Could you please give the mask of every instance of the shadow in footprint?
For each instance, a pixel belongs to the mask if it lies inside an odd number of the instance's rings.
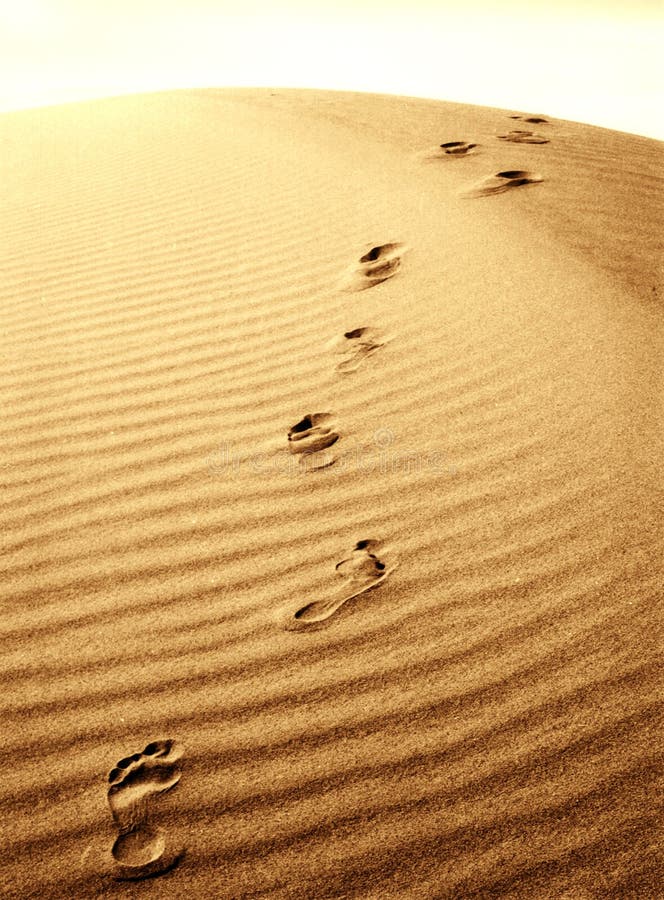
[[[307,471],[313,471],[327,467],[333,464],[337,457],[335,453],[329,450],[341,437],[335,429],[332,415],[328,413],[314,413],[306,415],[288,431],[288,444],[290,452],[294,454],[299,454],[299,466]]]
[[[541,144],[549,143],[549,139],[548,139],[542,135],[537,134],[531,131],[514,130],[506,134],[501,134],[497,135],[498,139],[516,143]]]
[[[328,620],[347,602],[381,585],[396,568],[396,564],[388,561],[384,554],[382,542],[371,539],[365,539],[357,542],[350,555],[336,564],[335,571],[343,580],[343,584],[332,599],[319,600],[308,603],[296,610],[287,624],[288,630],[297,630],[310,629],[323,624]]]
[[[391,242],[381,245],[374,246],[361,256],[357,264],[346,278],[346,289],[357,291],[364,290],[387,280],[396,274],[401,264],[401,258],[406,249],[403,243]]]
[[[538,174],[524,170],[505,170],[488,177],[476,185],[463,192],[462,196],[469,198],[482,197],[506,191],[521,186],[542,182],[543,178]]]
[[[388,339],[382,336],[378,329],[366,326],[346,331],[341,338],[334,339],[331,345],[335,353],[343,355],[343,359],[337,364],[336,369],[343,374],[348,374],[354,372],[366,358],[385,345]]]
[[[158,795],[175,787],[181,778],[180,760],[182,752],[172,739],[149,743],[143,751],[121,759],[109,774],[108,801],[113,818],[118,830],[118,835],[111,848],[113,863],[111,873],[114,878],[122,880],[137,880],[156,876],[171,870],[185,854],[182,848],[168,848],[164,831],[151,823],[151,803]]]

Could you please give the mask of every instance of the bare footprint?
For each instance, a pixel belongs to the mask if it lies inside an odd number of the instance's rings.
[[[313,471],[333,465],[337,458],[336,453],[329,450],[341,437],[335,429],[332,415],[328,413],[313,413],[306,415],[288,431],[288,445],[291,453],[300,454],[299,463],[300,467],[307,471]]]
[[[346,374],[354,372],[367,357],[384,346],[388,339],[382,336],[378,330],[367,326],[363,326],[344,332],[342,337],[334,340],[332,347],[337,354],[342,354],[344,358],[336,366],[337,371]]]
[[[548,139],[542,135],[537,134],[531,131],[513,130],[506,134],[501,134],[497,135],[498,139],[517,143],[540,144],[550,143]]]
[[[380,558],[377,553],[383,547],[380,541],[365,539],[357,542],[349,557],[340,561],[335,567],[336,574],[343,579],[343,585],[332,599],[313,601],[301,607],[294,613],[287,626],[291,630],[297,630],[318,625],[326,621],[347,602],[382,584],[396,568],[396,564],[388,561],[382,552]]]
[[[406,249],[405,244],[398,242],[393,242],[374,246],[361,256],[357,264],[346,277],[346,289],[356,291],[364,290],[387,280],[396,274],[401,265],[401,258]]]
[[[467,198],[482,197],[506,191],[520,186],[542,182],[543,178],[539,174],[524,170],[504,170],[486,178],[478,184],[466,190],[462,195]]]
[[[112,873],[114,878],[122,880],[135,880],[157,876],[173,868],[183,855],[183,848],[168,849],[164,831],[151,823],[150,806],[156,796],[175,787],[181,778],[180,756],[182,752],[172,739],[149,743],[141,753],[136,753],[120,760],[109,774],[108,801],[113,818],[118,830],[118,835],[110,851],[115,864]]]
[[[450,142],[442,143],[440,147],[446,155],[460,156],[464,155],[468,155],[478,146],[474,143],[469,143],[461,141],[452,141]]]
[[[548,124],[548,120],[541,116],[536,116],[510,115],[509,118],[517,120],[521,120],[528,123],[533,124]]]
[[[413,159],[430,164],[440,163],[441,159],[468,157],[476,154],[477,150],[481,145],[464,141],[455,140],[442,143],[438,145],[434,145],[413,153]]]

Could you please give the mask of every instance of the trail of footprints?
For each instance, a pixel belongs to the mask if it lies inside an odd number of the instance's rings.
[[[507,169],[488,176],[478,183],[466,189],[461,196],[468,198],[477,198],[499,193],[525,185],[538,183],[543,181],[542,176],[535,172],[518,169]],[[532,130],[520,129],[514,129],[506,133],[496,135],[497,139],[506,142],[521,144],[544,144],[549,143],[549,138]],[[456,140],[445,142],[439,145],[439,150],[426,158],[430,159],[442,156],[465,157],[475,152],[479,144]],[[539,116],[510,115],[511,120],[520,120],[529,124],[548,124],[547,118]]]
[[[175,788],[181,777],[181,748],[171,739],[151,742],[140,752],[121,759],[109,773],[108,803],[117,831],[110,853],[110,875],[118,880],[138,880],[161,875],[173,869],[184,856],[184,847],[173,846],[164,830],[157,824],[153,809],[156,799],[162,794]],[[288,615],[285,628],[295,631],[320,628],[348,602],[382,585],[397,567],[387,547],[378,539],[358,540],[347,556],[336,564],[335,573],[340,581],[331,598],[310,600]],[[306,413],[287,433],[288,449],[297,457],[302,471],[315,471],[329,468],[337,459],[336,452],[341,436],[331,412]],[[345,290],[361,291],[386,281],[399,271],[406,244],[389,242],[366,250],[345,276]],[[339,374],[352,374],[365,359],[384,346],[388,339],[375,327],[361,326],[345,332],[331,343],[334,351],[343,357],[336,367]],[[481,197],[544,180],[530,170],[500,170],[466,192],[465,196]],[[440,145],[439,155],[462,157],[471,154],[478,145],[463,141],[448,141]],[[531,144],[548,143],[547,138],[524,129],[497,136],[500,140]],[[512,115],[511,119],[519,119],[532,124],[546,124],[543,117]]]

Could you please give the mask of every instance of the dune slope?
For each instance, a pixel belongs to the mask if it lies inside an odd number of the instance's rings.
[[[3,178],[2,315],[2,696],[4,845],[0,891],[4,897],[543,898],[655,897],[663,881],[656,822],[661,806],[662,492],[662,144],[555,119],[527,124],[528,113],[371,95],[277,90],[209,90],[127,97],[0,116]]]

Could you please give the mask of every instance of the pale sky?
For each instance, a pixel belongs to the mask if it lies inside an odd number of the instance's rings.
[[[542,113],[664,139],[664,0],[355,0],[155,0],[0,0],[0,111],[113,95],[174,88],[241,86],[311,87],[403,94]]]

